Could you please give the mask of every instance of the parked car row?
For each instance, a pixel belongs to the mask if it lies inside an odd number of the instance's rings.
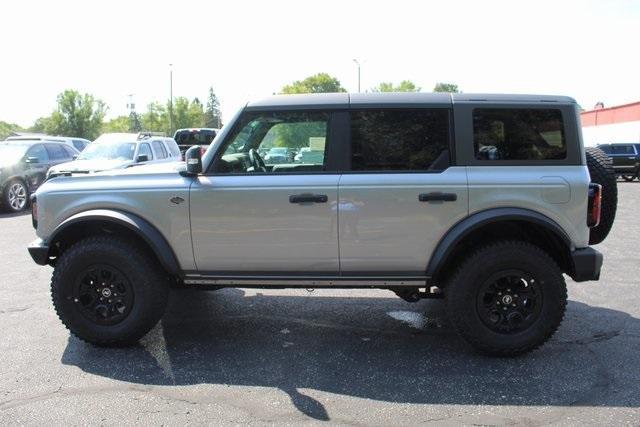
[[[629,182],[635,179],[640,179],[640,143],[614,143],[610,144],[600,144],[598,146],[611,160],[616,176],[620,177]]]
[[[181,161],[180,151],[174,139],[147,132],[143,133],[115,133],[103,134],[93,142],[80,138],[56,137],[39,134],[23,134],[11,136],[0,143],[0,205],[5,211],[16,212],[24,210],[29,202],[29,196],[46,180],[62,175],[85,174],[118,169],[122,169],[142,164]]]
[[[27,133],[22,133],[16,135],[7,137],[5,141],[46,141],[62,143],[72,147],[79,151],[83,151],[86,147],[91,141],[83,138],[67,137],[52,136],[43,134]]]
[[[4,209],[13,212],[19,212],[27,207],[29,194],[35,191],[46,178],[47,173],[50,167],[70,161],[79,155],[79,151],[68,144],[36,139],[19,139],[0,142],[0,192],[2,196],[2,205]]]

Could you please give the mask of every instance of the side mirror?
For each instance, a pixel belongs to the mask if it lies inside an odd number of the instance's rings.
[[[136,159],[136,162],[139,163],[148,161],[149,159],[147,154],[140,154],[142,155],[138,155]]]
[[[202,168],[201,151],[200,147],[196,145],[189,148],[185,153],[186,171],[187,175],[194,176],[199,174],[202,172]]]
[[[25,163],[32,164],[39,163],[39,159],[36,157],[34,157],[30,156],[25,159]]]

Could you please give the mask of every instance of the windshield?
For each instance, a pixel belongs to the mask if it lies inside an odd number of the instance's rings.
[[[133,160],[136,144],[131,142],[123,143],[96,143],[94,142],[86,147],[79,156],[78,159],[81,160],[108,159]]]
[[[18,160],[24,155],[28,145],[14,144],[2,144],[0,147],[0,164],[9,164],[14,163]]]

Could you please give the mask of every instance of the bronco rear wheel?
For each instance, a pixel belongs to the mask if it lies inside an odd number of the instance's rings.
[[[168,280],[153,258],[142,248],[121,238],[110,237],[93,237],[80,241],[64,252],[56,264],[52,279],[51,288],[53,304],[59,317],[72,334],[85,341],[100,346],[122,346],[134,344],[147,333],[159,320],[163,315],[168,296]]]
[[[444,289],[448,315],[454,327],[462,337],[481,353],[497,356],[513,356],[528,352],[538,347],[548,340],[558,328],[564,316],[567,298],[566,284],[558,266],[542,249],[528,243],[516,241],[503,241],[486,246],[478,250],[464,261],[453,274]]]

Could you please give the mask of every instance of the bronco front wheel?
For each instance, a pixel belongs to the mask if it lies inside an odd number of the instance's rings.
[[[59,317],[72,334],[85,341],[100,346],[122,346],[134,344],[147,333],[159,320],[163,315],[168,296],[168,280],[153,258],[141,247],[120,238],[119,237],[93,237],[80,241],[64,252],[56,264],[52,279],[51,288],[53,304]]]

